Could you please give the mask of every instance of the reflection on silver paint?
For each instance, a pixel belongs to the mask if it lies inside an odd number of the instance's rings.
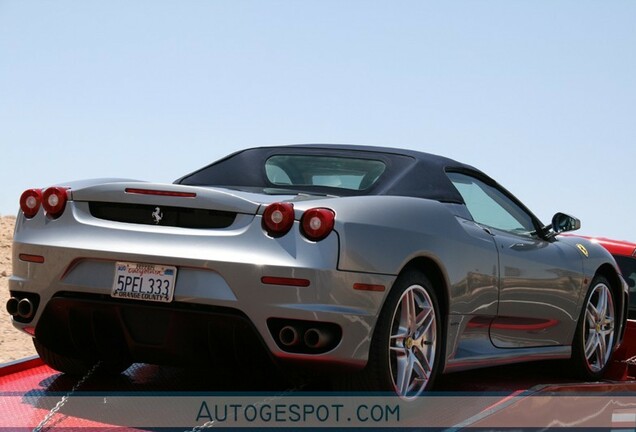
[[[499,318],[494,321],[491,331],[491,338],[494,345],[503,348],[538,347],[552,345],[562,345],[572,339],[580,311],[578,301],[583,284],[580,253],[568,245],[558,241],[552,242],[530,237],[526,238],[522,236],[500,231],[494,230],[493,238],[499,247],[499,257],[501,265],[499,305],[498,314]],[[520,324],[524,324],[524,319],[544,319],[555,320],[556,324],[539,331],[532,326],[526,327],[522,325],[514,327],[495,325],[501,320],[505,320],[512,317],[517,318]],[[555,267],[555,263],[559,263],[561,267]]]
[[[452,351],[447,352],[445,372],[452,372],[471,369],[478,367],[498,365],[530,360],[570,358],[571,352],[570,346],[539,347],[510,349],[499,349],[490,342],[490,331],[494,318],[486,318],[478,316],[453,316],[448,331],[450,345],[454,347]]]

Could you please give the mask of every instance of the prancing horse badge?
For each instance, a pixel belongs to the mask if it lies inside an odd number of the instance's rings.
[[[153,213],[152,212],[152,216],[156,224],[159,224],[160,222],[163,218],[163,214],[160,209],[160,207],[156,207]]]
[[[580,251],[585,257],[589,257],[589,254],[586,248],[581,244],[576,243],[578,244],[576,244],[577,247]]]

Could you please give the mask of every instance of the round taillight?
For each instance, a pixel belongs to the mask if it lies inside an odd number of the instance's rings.
[[[332,209],[322,208],[316,208],[305,211],[301,219],[302,234],[311,241],[318,241],[323,239],[329,235],[333,229],[334,226],[335,214]]]
[[[287,233],[293,225],[294,219],[294,211],[292,203],[274,203],[267,206],[263,214],[263,225],[268,234],[274,237],[278,237]]]
[[[44,191],[42,199],[42,205],[47,214],[53,218],[58,218],[64,211],[67,200],[67,189],[60,187],[49,187]]]
[[[42,193],[40,189],[28,189],[21,194],[20,201],[20,207],[25,217],[30,218],[34,217],[38,212],[42,203]]]

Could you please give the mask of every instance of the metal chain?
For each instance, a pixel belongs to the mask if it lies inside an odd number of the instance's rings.
[[[33,432],[41,432],[44,427],[51,419],[68,401],[70,396],[76,392],[95,372],[102,362],[99,361],[91,367],[88,371],[72,388],[67,394],[63,396],[61,400],[51,409],[43,419],[33,430]]]
[[[211,428],[212,428],[215,422],[216,421],[212,420],[202,424],[204,425],[197,426],[185,432],[198,432],[204,429]]]
[[[33,432],[41,432],[44,427],[53,417],[68,401],[70,396],[74,394],[95,372],[103,362],[99,361],[91,367],[88,371],[72,388],[66,395],[65,394],[33,430]],[[265,399],[257,404],[260,405],[286,396],[304,388],[305,384],[304,383],[295,387],[289,388],[277,395]],[[215,421],[211,420],[201,425],[195,427],[185,432],[198,432],[204,429],[208,429],[214,426]]]

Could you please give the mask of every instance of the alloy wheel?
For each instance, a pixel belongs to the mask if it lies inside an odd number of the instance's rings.
[[[389,348],[389,356],[392,380],[395,392],[401,397],[407,399],[415,398],[423,392],[432,376],[437,348],[437,331],[438,319],[432,299],[425,288],[419,285],[411,285],[402,294],[396,306],[391,323],[391,330]]]
[[[611,355],[614,339],[614,330],[615,326],[614,307],[612,294],[608,286],[603,283],[599,283],[593,289],[588,299],[585,312],[585,328],[583,334],[585,351],[585,356],[589,369],[594,372],[602,370],[608,362]]]

